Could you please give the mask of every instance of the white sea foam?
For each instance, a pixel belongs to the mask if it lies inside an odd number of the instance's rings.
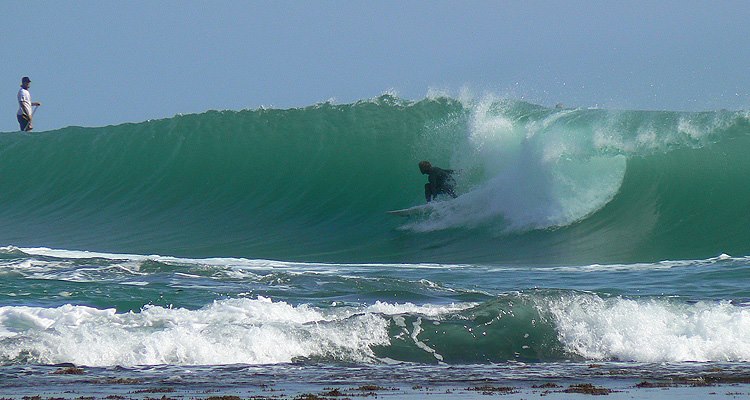
[[[476,303],[464,303],[456,304],[436,305],[432,304],[416,305],[409,303],[394,304],[377,301],[372,305],[367,308],[368,312],[380,313],[388,315],[409,314],[416,314],[434,318],[438,318],[443,315],[457,313],[466,309],[476,306]]]
[[[37,247],[31,248],[10,246],[0,247],[0,253],[9,253],[20,252],[28,256],[53,257],[57,260],[46,260],[28,259],[10,260],[0,264],[0,272],[7,271],[22,271],[26,274],[35,273],[47,273],[72,266],[72,261],[82,261],[96,259],[108,260],[104,268],[116,268],[126,273],[136,275],[145,275],[146,273],[139,271],[143,262],[156,262],[170,265],[212,267],[221,268],[228,277],[243,278],[256,276],[252,271],[282,270],[289,273],[313,273],[341,275],[342,271],[350,273],[378,268],[440,269],[441,270],[471,268],[471,264],[447,264],[425,263],[416,264],[394,263],[366,263],[348,264],[344,263],[296,262],[261,259],[233,258],[184,258],[160,255],[144,255],[120,253],[110,253]]]
[[[419,306],[411,304],[397,304],[377,303],[365,308],[351,307],[318,309],[305,305],[295,306],[261,297],[257,299],[237,299],[217,301],[199,310],[148,306],[139,312],[116,313],[114,309],[102,310],[90,307],[68,305],[54,308],[0,306],[0,360],[18,360],[29,356],[34,363],[71,363],[93,366],[173,364],[183,365],[244,363],[249,364],[286,363],[300,357],[327,358],[356,362],[366,362],[375,360],[371,347],[389,344],[388,327],[392,316],[407,313],[422,314],[434,318],[471,306]]]
[[[605,299],[594,295],[577,294],[565,296],[556,300],[546,300],[540,308],[550,313],[558,331],[559,339],[568,351],[589,359],[614,359],[626,361],[654,362],[707,361],[750,361],[750,309],[734,305],[726,301],[718,302],[699,302],[694,304],[676,303],[665,299],[641,300],[618,298]]]
[[[537,267],[489,266],[465,264],[434,264],[430,263],[414,264],[399,263],[363,264],[319,263],[290,262],[273,260],[234,258],[214,258],[196,259],[154,255],[144,255],[109,253],[43,248],[21,248],[9,246],[0,248],[1,253],[22,252],[28,256],[58,257],[55,261],[30,259],[8,260],[0,264],[0,273],[9,271],[21,272],[30,277],[43,279],[46,273],[50,279],[56,279],[57,275],[51,272],[61,269],[69,269],[74,261],[80,261],[90,259],[105,259],[116,263],[103,268],[114,268],[126,274],[141,276],[149,274],[139,270],[142,262],[151,261],[184,266],[203,266],[221,268],[225,276],[238,279],[258,277],[253,271],[283,270],[290,273],[309,273],[334,274],[344,277],[342,271],[349,273],[366,272],[374,268],[407,269],[470,270],[478,269],[490,271],[537,270],[572,272],[625,271],[646,270],[660,270],[684,267],[709,266],[718,263],[733,265],[746,265],[750,260],[750,256],[739,257],[723,254],[706,259],[694,260],[668,260],[652,263],[610,264],[597,264],[574,266]],[[435,286],[431,281],[421,282],[428,286]],[[352,279],[366,279],[360,276],[351,275]],[[177,272],[181,277],[190,275],[181,272]]]

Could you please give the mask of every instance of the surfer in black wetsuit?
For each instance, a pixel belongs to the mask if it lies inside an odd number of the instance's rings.
[[[455,181],[452,176],[454,170],[443,169],[433,166],[427,161],[421,161],[419,164],[420,173],[428,175],[428,182],[425,186],[425,197],[427,202],[429,202],[440,194],[447,194],[454,198],[457,197],[454,190],[455,186]]]

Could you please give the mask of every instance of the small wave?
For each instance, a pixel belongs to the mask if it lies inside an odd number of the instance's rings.
[[[144,307],[140,312],[116,313],[114,309],[96,309],[91,307],[66,305],[58,308],[20,307],[0,307],[0,359],[4,363],[35,363],[52,364],[66,362],[92,366],[169,364],[186,365],[209,364],[264,364],[287,363],[300,358],[321,358],[353,362],[373,362],[376,358],[372,347],[389,345],[388,328],[390,314],[413,313],[434,317],[466,308],[459,306],[422,306],[378,303],[366,308],[349,308],[317,309],[304,304],[297,306],[260,297],[256,299],[237,299],[218,301],[199,310],[176,309],[154,306]]]
[[[540,362],[599,360],[650,362],[718,361],[750,361],[750,339],[747,335],[750,313],[745,307],[725,302],[681,302],[674,298],[636,298],[606,297],[584,292],[541,290],[524,293],[507,294],[483,303],[425,304],[375,302],[370,305],[317,307],[306,304],[295,305],[262,297],[219,300],[196,310],[148,305],[138,312],[119,313],[115,310],[69,305],[52,308],[21,306],[0,307],[0,362],[7,364],[39,363],[44,364],[69,363],[94,366],[174,364],[178,365],[255,364],[274,364],[308,360],[367,363],[400,362],[463,364],[520,361]]]

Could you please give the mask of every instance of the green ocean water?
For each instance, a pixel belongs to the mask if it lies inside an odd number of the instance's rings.
[[[151,386],[179,383],[183,390],[230,394],[269,382],[305,387],[340,382],[406,382],[405,389],[446,381],[459,387],[479,382],[536,384],[561,377],[594,381],[672,379],[712,374],[728,381],[747,378],[746,362],[750,359],[750,244],[749,221],[750,191],[744,181],[750,170],[750,114],[743,111],[688,112],[551,108],[508,99],[459,100],[441,97],[412,101],[385,96],[352,104],[319,104],[303,108],[209,112],[114,126],[0,135],[0,397],[20,398],[44,391],[65,397],[87,394],[147,397],[133,392],[132,380]],[[455,171],[458,197],[431,202],[430,213],[403,218],[385,212],[424,204],[420,159]],[[55,367],[84,366],[87,373],[75,377],[53,375]]]
[[[745,150],[750,141],[747,113],[722,111],[701,113],[552,109],[517,101],[487,100],[467,104],[446,97],[410,102],[387,96],[347,105],[321,104],[301,109],[210,112],[139,123],[97,128],[74,127],[33,134],[8,133],[0,138],[0,243],[8,245],[193,257],[239,257],[322,262],[410,262],[579,264],[710,258],[722,254],[748,254],[750,189],[743,182],[750,169]],[[385,211],[423,204],[423,181],[416,164],[423,159],[457,171],[460,198],[428,217],[408,220],[385,215]]]

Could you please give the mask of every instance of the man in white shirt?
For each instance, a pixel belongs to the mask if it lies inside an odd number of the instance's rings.
[[[17,97],[19,104],[19,109],[17,113],[17,117],[21,131],[30,131],[34,128],[32,124],[33,112],[32,107],[42,105],[38,102],[32,102],[29,89],[31,81],[28,76],[22,78],[21,88],[18,93]]]

